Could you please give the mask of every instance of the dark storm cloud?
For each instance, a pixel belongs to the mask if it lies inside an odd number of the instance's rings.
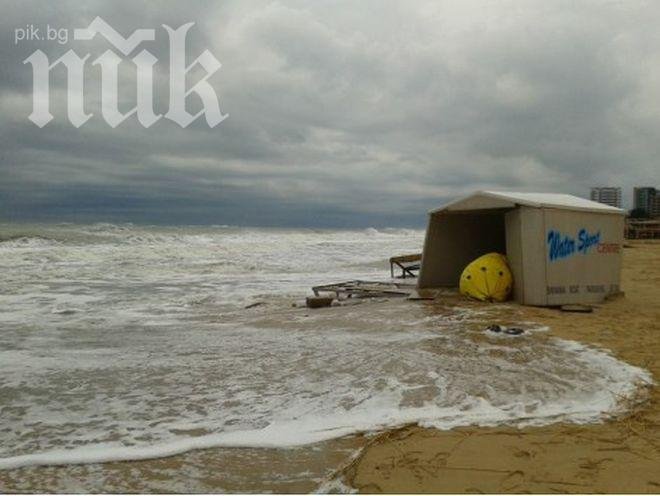
[[[0,215],[14,219],[104,219],[185,222],[328,225],[397,225],[423,222],[425,211],[456,195],[482,188],[565,192],[586,195],[589,185],[621,185],[629,196],[633,185],[659,183],[660,119],[660,6],[652,2],[285,2],[88,2],[18,2],[5,4],[0,74]],[[143,46],[160,59],[156,76],[156,106],[161,112],[167,108],[167,38],[161,24],[175,27],[193,20],[196,24],[188,38],[188,56],[193,59],[207,47],[224,65],[211,79],[228,119],[211,130],[202,119],[184,129],[164,119],[145,130],[132,118],[113,130],[98,117],[99,74],[91,67],[87,75],[87,110],[98,114],[78,130],[66,121],[65,71],[55,69],[51,87],[55,120],[40,130],[26,118],[31,111],[32,73],[22,61],[39,47],[54,59],[70,48],[98,56],[109,46],[103,39],[59,45],[52,42],[14,42],[14,29],[30,24],[72,29],[86,26],[99,15],[125,36],[140,27],[156,27],[157,39]],[[134,73],[127,69],[120,87],[120,106],[130,109],[135,99]]]

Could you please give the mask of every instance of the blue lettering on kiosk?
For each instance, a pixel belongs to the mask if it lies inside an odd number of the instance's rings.
[[[569,257],[577,253],[587,254],[592,246],[597,246],[600,242],[601,234],[600,230],[593,234],[583,227],[578,232],[576,237],[563,234],[556,230],[552,229],[548,231],[547,239],[549,260],[553,261]]]

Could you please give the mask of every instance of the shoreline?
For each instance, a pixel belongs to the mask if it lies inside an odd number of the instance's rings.
[[[592,314],[565,313],[554,309],[513,305],[502,313],[501,317],[528,319],[550,327],[549,336],[573,340],[596,348],[609,350],[615,358],[650,371],[655,382],[642,402],[626,413],[596,424],[557,423],[539,427],[463,427],[446,431],[410,426],[386,432],[376,437],[344,472],[347,484],[361,492],[581,492],[626,492],[644,493],[660,491],[660,395],[657,385],[660,381],[660,246],[658,242],[636,241],[626,244],[622,278],[625,295],[598,305]]]

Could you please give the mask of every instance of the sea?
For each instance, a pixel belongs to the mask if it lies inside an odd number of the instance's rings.
[[[0,489],[65,491],[196,490],[266,491],[287,488],[315,490],[326,486],[340,464],[354,457],[361,444],[347,441],[411,423],[441,429],[467,425],[541,425],[554,422],[597,422],[616,412],[651,379],[647,371],[621,362],[606,351],[549,336],[548,329],[533,322],[514,322],[526,330],[520,336],[496,335],[485,330],[493,314],[487,305],[462,304],[459,297],[446,304],[377,298],[319,310],[305,309],[304,299],[315,285],[358,279],[390,282],[388,257],[422,251],[423,230],[373,228],[349,230],[244,228],[231,226],[147,226],[99,223],[95,224],[0,224]],[[224,458],[211,469],[208,461],[187,470],[184,461],[216,449]],[[112,470],[140,470],[133,487],[109,475]],[[157,476],[158,459],[184,456],[180,464],[166,464]],[[250,461],[259,460],[261,469],[250,470]],[[339,444],[343,456],[329,456]],[[290,479],[309,485],[281,485]],[[106,462],[129,462],[119,468]],[[154,477],[151,485],[140,479]]]

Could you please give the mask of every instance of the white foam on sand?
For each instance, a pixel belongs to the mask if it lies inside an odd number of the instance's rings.
[[[46,446],[35,452],[0,458],[0,470],[37,465],[73,464],[158,458],[210,447],[247,447],[284,448],[310,444],[359,432],[379,430],[410,423],[443,429],[473,424],[490,425],[509,423],[516,425],[539,425],[557,421],[592,422],[616,412],[621,399],[633,398],[640,384],[652,382],[648,372],[621,362],[601,351],[588,348],[573,342],[555,340],[551,360],[561,357],[575,365],[565,377],[556,377],[557,370],[548,369],[521,387],[506,392],[495,379],[489,389],[463,383],[465,371],[438,368],[423,352],[418,355],[418,364],[410,363],[412,353],[404,353],[406,365],[398,374],[387,373],[388,367],[374,369],[371,376],[364,377],[365,369],[356,370],[358,376],[344,377],[329,368],[320,372],[329,376],[327,384],[318,384],[318,377],[306,384],[304,378],[292,381],[275,372],[271,380],[289,382],[283,387],[261,396],[251,391],[250,380],[260,381],[246,369],[245,384],[229,381],[224,388],[238,387],[235,401],[245,403],[226,408],[233,418],[253,425],[268,424],[258,428],[235,428],[227,425],[226,416],[202,412],[191,416],[186,406],[170,398],[171,405],[181,417],[168,418],[159,414],[160,425],[149,429],[129,428],[117,429],[118,416],[111,411],[98,427],[124,433],[123,441],[99,441],[95,436],[73,435],[70,441],[85,442],[82,446],[70,445],[63,449],[50,449]],[[71,426],[70,417],[41,410],[39,421]],[[151,407],[137,391],[132,401],[118,406],[136,411]],[[526,374],[524,368],[513,374],[495,363],[494,370],[500,369],[506,383],[523,380]],[[423,342],[426,338],[419,334],[389,341],[400,346]],[[83,403],[80,407],[89,408],[86,421],[99,416],[105,402],[117,401],[106,397],[97,410]],[[194,428],[213,429],[223,425],[221,432],[190,436],[186,431]],[[286,375],[306,373],[295,365],[299,361],[293,357],[293,365]],[[209,395],[208,401],[193,400],[202,408],[216,404]],[[138,441],[149,432],[152,436],[150,442]],[[459,389],[467,386],[474,391],[470,395]],[[545,374],[549,375],[546,384],[537,380]],[[413,370],[416,365],[424,372],[424,377]],[[541,359],[535,366],[548,365]],[[582,374],[585,380],[580,380],[573,374]],[[345,362],[337,364],[339,368],[347,366]],[[78,421],[84,425],[84,416]]]
[[[616,412],[622,400],[634,398],[640,385],[652,381],[648,372],[615,359],[606,352],[533,332],[503,340],[470,326],[481,315],[457,308],[451,316],[430,315],[414,305],[407,314],[335,309],[347,316],[329,324],[320,317],[325,313],[269,314],[269,306],[242,312],[244,303],[306,294],[313,283],[387,275],[388,267],[377,265],[393,253],[418,251],[424,238],[421,231],[375,230],[348,232],[245,230],[233,228],[138,228],[134,226],[68,226],[38,235],[55,243],[0,242],[0,266],[6,287],[0,324],[0,384],[2,423],[0,427],[0,469],[43,465],[150,459],[211,447],[289,447],[310,444],[359,432],[374,431],[411,423],[445,429],[467,424],[540,424],[557,421],[592,422]],[[269,323],[256,325],[261,313]]]

